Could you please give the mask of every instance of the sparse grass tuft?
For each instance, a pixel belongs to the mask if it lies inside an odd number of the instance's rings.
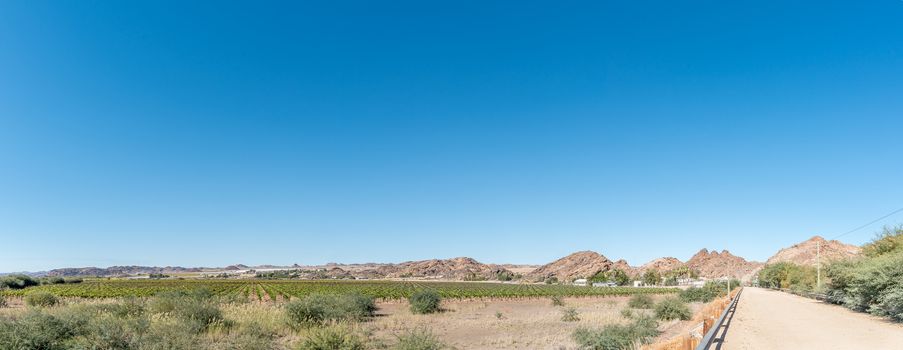
[[[339,323],[321,327],[311,328],[308,333],[307,337],[301,342],[297,348],[299,350],[361,350],[365,349],[365,341],[350,325]]]
[[[626,325],[614,324],[605,326],[600,330],[593,330],[585,328],[580,328],[575,331],[572,336],[580,349],[595,350],[622,350],[635,349],[641,344],[649,343],[658,333],[657,329],[658,323],[650,317],[641,317],[636,319],[633,323]]]
[[[290,302],[285,307],[287,318],[290,326],[296,329],[319,325],[329,321],[360,321],[372,316],[377,308],[372,298],[359,294],[328,295],[324,294],[312,294],[301,299]]]
[[[643,294],[634,295],[629,301],[628,304],[629,307],[639,309],[650,309],[654,306],[654,302],[651,296]]]
[[[579,315],[575,307],[568,307],[562,310],[562,316],[561,320],[565,322],[575,322],[580,320]]]
[[[391,348],[394,350],[439,350],[445,348],[445,346],[436,335],[434,335],[428,328],[416,328],[397,336],[397,343]]]
[[[550,297],[553,306],[564,306],[565,304],[563,300],[560,296],[554,295]]]

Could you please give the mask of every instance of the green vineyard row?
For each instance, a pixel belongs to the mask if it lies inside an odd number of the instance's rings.
[[[268,280],[264,281],[256,280],[87,280],[79,284],[68,284],[46,285],[17,290],[4,290],[0,294],[12,296],[21,296],[34,291],[44,291],[64,297],[101,298],[130,297],[148,297],[164,291],[186,291],[205,289],[219,296],[241,296],[255,300],[301,297],[315,293],[325,294],[358,293],[386,300],[406,298],[416,291],[426,289],[435,291],[445,298],[519,298],[561,296],[617,296],[622,295],[671,293],[679,290],[672,288],[591,287],[563,285],[488,283],[474,282],[402,281],[371,280],[367,281],[332,280]]]

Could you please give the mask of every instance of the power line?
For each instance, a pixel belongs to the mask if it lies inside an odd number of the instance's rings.
[[[834,237],[834,238],[831,239],[836,239],[843,236],[857,231],[868,226],[893,215],[900,212],[903,212],[903,208],[900,208],[888,214],[871,221],[867,223],[852,230],[846,232]]]

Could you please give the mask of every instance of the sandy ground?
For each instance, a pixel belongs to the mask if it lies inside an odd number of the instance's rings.
[[[840,306],[828,304],[782,292],[756,288],[745,288],[742,294],[734,318],[731,320],[722,349],[728,350],[745,349],[755,350],[762,349],[816,349],[820,350],[845,349],[903,349],[903,325],[893,323],[887,320],[862,313],[853,312]]]
[[[629,297],[591,297],[587,298],[564,298],[566,307],[576,307],[580,320],[576,322],[562,322],[562,307],[553,306],[549,299],[532,299],[477,301],[443,301],[444,312],[432,315],[414,315],[408,309],[408,304],[403,302],[379,304],[378,316],[369,325],[378,338],[389,338],[406,330],[418,327],[428,327],[446,343],[458,349],[575,349],[576,345],[570,336],[577,327],[600,328],[607,324],[628,322],[619,314],[626,306]],[[666,334],[671,334],[673,329],[678,330],[686,327],[685,322],[662,322],[660,329]],[[665,296],[653,296],[657,301]],[[698,304],[692,308],[698,309]]]

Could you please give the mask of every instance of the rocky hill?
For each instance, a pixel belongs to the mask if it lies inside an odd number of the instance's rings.
[[[368,278],[427,278],[461,280],[497,280],[499,275],[513,275],[512,272],[498,265],[490,265],[481,263],[471,258],[463,257],[449,259],[435,259],[419,261],[413,261],[381,266],[375,269],[360,272]]]
[[[819,244],[821,254],[822,262],[841,259],[848,259],[857,256],[860,252],[861,248],[857,246],[848,244],[835,240],[827,240],[819,236],[815,236],[807,240],[799,243],[787,248],[782,249],[773,256],[767,260],[766,264],[771,264],[781,262],[790,262],[803,265],[815,266],[817,261],[817,253]]]
[[[653,260],[645,264],[638,268],[638,272],[642,273],[648,270],[657,270],[664,273],[678,268],[685,265],[684,263],[678,259],[673,257],[661,257]]]
[[[748,280],[764,265],[761,263],[748,261],[743,258],[736,256],[725,250],[721,252],[713,251],[702,249],[691,258],[686,264],[688,268],[698,271],[701,277],[712,278],[719,278],[727,276],[744,280]]]
[[[615,263],[598,253],[590,251],[582,251],[574,253],[538,268],[526,276],[526,279],[533,281],[541,281],[553,277],[557,278],[560,281],[568,281],[579,278],[587,278],[592,276],[601,271],[607,271],[614,268]],[[622,264],[626,265],[626,261]]]
[[[46,272],[46,276],[61,276],[65,277],[74,276],[98,276],[103,277],[158,273],[157,274],[197,272],[203,272],[204,268],[164,267],[134,266],[113,266],[106,268],[89,267],[77,268],[64,268],[51,270]]]
[[[625,272],[628,276],[632,276],[638,274],[639,268],[629,265],[627,261],[623,259],[620,259],[614,263],[612,267],[613,270],[621,270]]]

